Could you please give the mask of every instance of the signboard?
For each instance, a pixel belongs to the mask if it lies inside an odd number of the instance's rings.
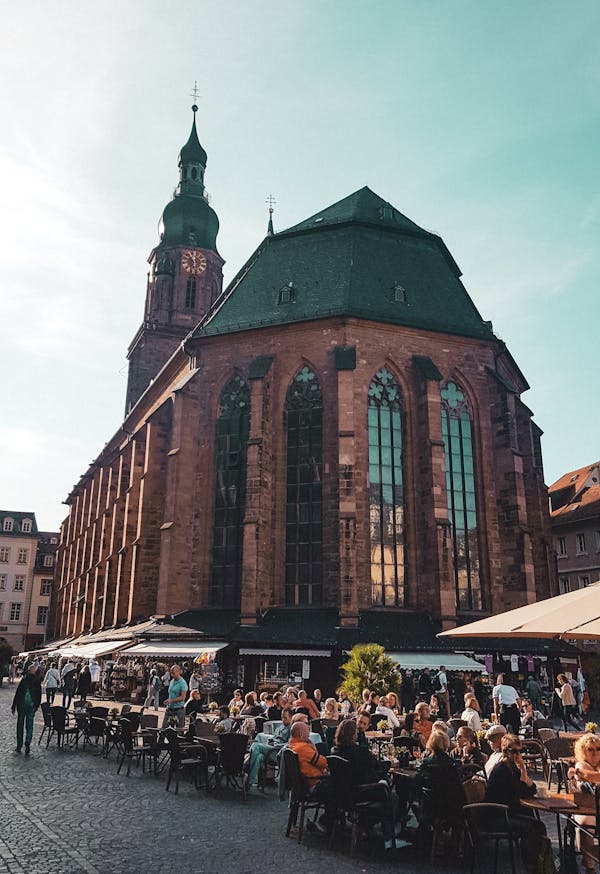
[[[302,680],[306,680],[310,678],[310,659],[302,659]]]

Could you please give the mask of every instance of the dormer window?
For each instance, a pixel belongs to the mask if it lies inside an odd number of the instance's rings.
[[[14,520],[11,518],[5,518],[3,522],[3,531],[6,532],[12,532],[13,530],[14,524]]]
[[[32,527],[32,523],[30,519],[24,519],[21,524],[21,529],[22,533],[31,533]]]
[[[280,304],[287,304],[291,303],[295,301],[295,289],[292,282],[287,283],[289,284],[283,286],[279,291],[278,302]]]
[[[406,290],[400,283],[396,282],[392,287],[391,292],[391,298],[392,302],[397,303],[407,303],[407,297]]]

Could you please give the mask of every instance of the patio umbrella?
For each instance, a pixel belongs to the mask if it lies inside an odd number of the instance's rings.
[[[585,588],[534,603],[442,632],[438,637],[500,637],[515,638],[522,637],[533,638],[600,639],[600,581]]]

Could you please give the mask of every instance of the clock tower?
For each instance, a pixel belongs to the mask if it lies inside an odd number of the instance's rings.
[[[215,247],[219,225],[217,215],[209,204],[204,184],[207,155],[199,141],[196,128],[196,114],[198,107],[194,103],[192,127],[188,141],[181,149],[178,160],[179,180],[172,199],[165,208],[159,223],[159,242],[150,255],[144,319],[128,349],[129,368],[125,414],[127,415],[151,382],[182,341],[203,317],[222,290],[222,267],[224,262]]]

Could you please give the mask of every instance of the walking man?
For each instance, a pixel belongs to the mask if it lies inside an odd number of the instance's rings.
[[[498,674],[496,684],[493,689],[492,695],[494,710],[499,722],[511,733],[518,735],[520,727],[520,712],[519,714],[520,700],[519,695],[513,686],[505,683],[503,674]]]
[[[188,684],[181,675],[181,669],[179,665],[173,665],[170,670],[171,676],[168,691],[168,697],[165,701],[165,710],[162,727],[164,729],[169,726],[169,718],[175,718],[177,722],[177,728],[185,728],[185,700],[188,689]]]
[[[17,715],[17,742],[16,753],[20,754],[23,746],[23,736],[25,727],[25,755],[29,757],[33,733],[35,711],[39,708],[42,696],[41,681],[36,666],[32,664],[17,687],[12,704],[12,713]]]

